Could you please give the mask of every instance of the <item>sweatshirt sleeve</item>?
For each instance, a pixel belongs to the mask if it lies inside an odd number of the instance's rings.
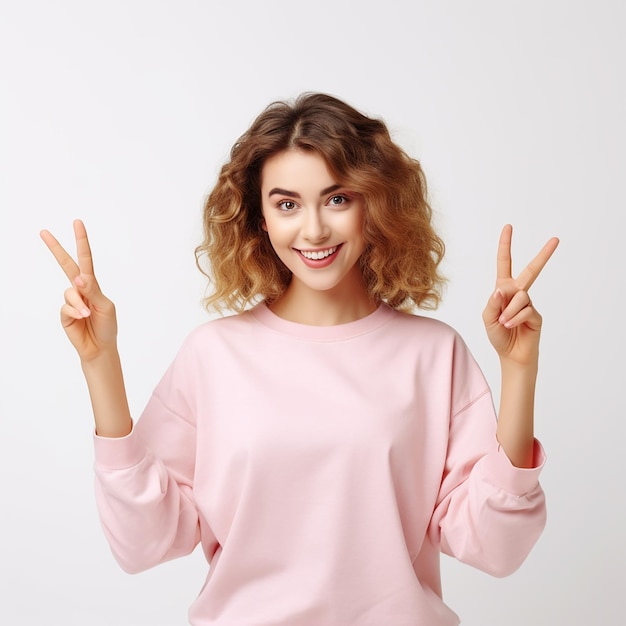
[[[546,520],[545,496],[539,482],[539,475],[545,462],[545,455],[539,442],[535,440],[534,467],[527,469],[514,467],[496,440],[496,420],[492,397],[482,373],[462,342],[456,349],[452,391],[454,411],[450,421],[447,456],[437,504],[431,525],[434,540],[439,541],[443,552],[494,576],[507,576],[519,568],[542,533]]]
[[[190,553],[200,540],[199,520],[193,497],[193,479],[196,443],[196,426],[188,391],[189,381],[186,377],[184,358],[179,355],[160,382],[131,433],[124,438],[105,438],[94,435],[95,457],[95,488],[96,502],[102,526],[115,558],[123,569],[131,574],[142,571],[160,563]]]

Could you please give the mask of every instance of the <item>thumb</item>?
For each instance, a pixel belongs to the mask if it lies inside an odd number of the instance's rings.
[[[109,307],[111,304],[110,300],[103,294],[97,281],[94,275],[81,273],[75,277],[73,282],[82,296],[98,309],[103,309]]]
[[[503,310],[504,297],[500,289],[496,289],[490,298],[489,298],[482,315],[484,324],[488,326],[491,325],[496,324]]]

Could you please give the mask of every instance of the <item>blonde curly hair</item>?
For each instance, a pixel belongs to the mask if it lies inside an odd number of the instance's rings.
[[[203,301],[208,309],[242,311],[264,298],[270,304],[285,292],[292,275],[276,254],[262,225],[261,197],[260,190],[263,164],[271,156],[291,148],[315,152],[322,157],[340,184],[361,195],[365,204],[364,237],[366,246],[359,263],[370,296],[397,309],[435,309],[441,300],[441,289],[445,281],[437,269],[444,255],[444,244],[432,227],[432,210],[427,200],[426,180],[419,162],[409,156],[393,142],[383,121],[365,116],[347,104],[329,95],[318,93],[304,93],[292,103],[281,101],[271,103],[232,147],[229,161],[222,167],[216,184],[206,200],[203,213],[204,240],[196,249],[196,264],[209,280],[212,291]]]

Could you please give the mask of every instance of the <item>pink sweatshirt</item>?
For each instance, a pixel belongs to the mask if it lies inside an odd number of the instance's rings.
[[[459,336],[446,324],[427,318],[399,313],[383,305],[364,319],[332,327],[307,326],[285,321],[261,304],[246,313],[208,322],[192,332],[158,386],[131,434],[122,439],[95,438],[96,496],[104,530],[120,566],[133,573],[188,553],[200,542],[210,565],[208,577],[188,615],[195,626],[449,626],[459,624],[458,617],[442,602],[439,565],[441,551],[499,577],[518,569],[542,531],[545,521],[545,501],[537,479],[544,456],[537,442],[534,469],[514,468],[495,441],[495,416],[491,395],[482,373]]]

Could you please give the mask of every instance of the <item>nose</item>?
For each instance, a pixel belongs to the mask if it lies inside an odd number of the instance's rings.
[[[323,241],[328,238],[330,231],[329,227],[324,221],[322,212],[317,208],[308,208],[304,213],[301,233],[303,238],[313,243],[318,243]]]

